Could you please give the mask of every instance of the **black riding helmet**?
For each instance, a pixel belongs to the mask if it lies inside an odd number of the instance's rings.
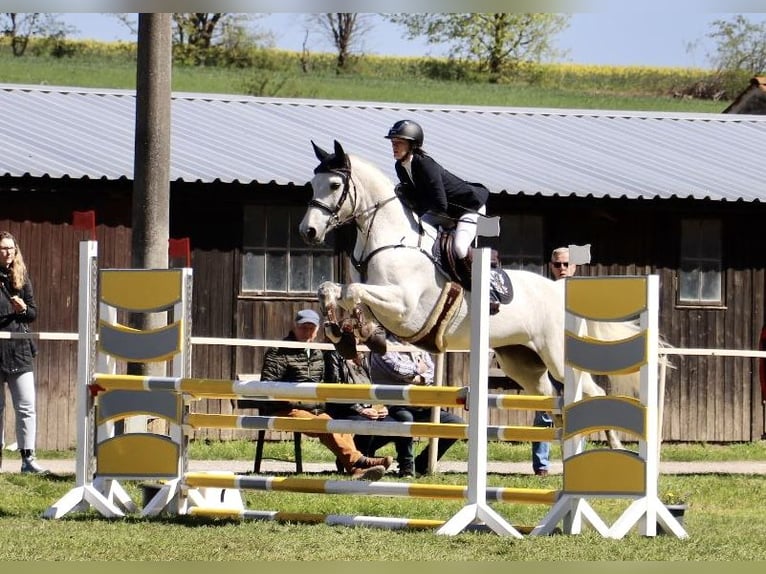
[[[389,130],[385,138],[390,139],[396,138],[411,141],[414,147],[418,148],[422,147],[424,139],[423,131],[420,125],[413,121],[409,120],[400,120],[393,125]]]

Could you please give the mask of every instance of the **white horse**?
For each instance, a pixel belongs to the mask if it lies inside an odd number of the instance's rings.
[[[343,285],[325,281],[317,291],[323,312],[333,318],[338,305],[358,318],[370,315],[397,338],[432,352],[470,348],[470,297],[455,295],[448,277],[436,266],[432,254],[434,233],[422,233],[423,226],[397,196],[392,181],[375,166],[355,155],[348,155],[336,140],[332,155],[311,143],[320,162],[311,181],[313,196],[300,225],[300,233],[309,244],[322,244],[330,230],[353,220],[357,228],[357,236],[351,257],[355,270],[355,282]],[[557,394],[547,374],[564,381],[564,284],[527,271],[509,270],[514,296],[509,303],[501,305],[498,313],[487,317],[490,345],[503,372],[522,386],[525,393],[552,396]],[[587,395],[604,395],[605,391],[586,374],[582,392]],[[363,342],[371,330],[360,329],[357,333]],[[620,445],[615,434],[608,433],[612,446]]]

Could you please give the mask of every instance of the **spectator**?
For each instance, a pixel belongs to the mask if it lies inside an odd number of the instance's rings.
[[[36,352],[36,348],[30,339],[1,339],[0,344],[0,465],[2,460],[5,396],[4,382],[8,384],[15,412],[16,430],[16,440],[21,456],[21,473],[44,474],[48,472],[36,462],[35,452],[36,434],[36,403],[35,383],[32,362]],[[20,248],[14,236],[6,231],[1,231],[0,237],[0,327],[2,331],[19,333],[28,331],[28,324],[36,320],[37,310],[32,287]]]
[[[372,381],[376,384],[402,384],[432,385],[434,380],[434,364],[430,354],[421,351],[403,352],[389,351],[384,354],[372,353],[370,357],[370,369]],[[430,443],[415,458],[412,446],[399,467],[399,476],[408,477],[426,474],[428,470]],[[388,407],[389,416],[400,422],[430,422],[432,407],[425,407],[396,405]],[[463,420],[442,407],[439,412],[439,423],[464,424]],[[377,436],[372,439],[368,454],[372,455],[381,447],[391,441],[393,437]],[[440,438],[438,442],[437,461],[455,443],[457,439]],[[399,343],[396,339],[389,337],[390,342]]]
[[[325,356],[336,351],[324,351],[308,348],[279,348],[268,349],[265,354],[260,379],[264,381],[309,382],[317,383],[336,379],[334,374],[326,372],[326,365],[333,362]],[[368,480],[379,480],[392,462],[392,457],[373,458],[363,455],[355,446],[353,435],[347,434],[320,434],[304,433],[309,436],[315,437],[333,453],[341,466],[355,479]],[[259,411],[267,416],[278,416],[309,419],[317,418],[329,420],[333,417],[326,413],[324,403],[316,403],[300,401],[270,401],[259,404]],[[297,312],[292,329],[284,341],[313,342],[317,335],[321,317],[313,310],[305,309]]]
[[[360,421],[367,421],[398,422],[389,415],[388,408],[383,405],[374,405],[366,403],[327,403],[327,412],[335,419],[344,419]],[[335,380],[343,383],[356,384],[372,384],[368,363],[360,352],[354,359],[342,359],[338,353],[329,354],[333,359],[335,364],[331,369],[334,378],[328,377],[328,382]],[[402,469],[409,468],[408,476],[412,476],[413,460],[412,462],[413,440],[411,436],[392,436],[387,440],[395,442],[399,472],[402,477]],[[379,438],[368,434],[355,434],[354,440],[357,447],[363,454],[371,454],[370,448],[374,439]]]
[[[549,264],[549,269],[552,276],[555,280],[560,280],[574,275],[577,268],[576,264],[569,262],[569,251],[568,247],[560,247],[553,250]],[[534,474],[543,477],[549,475],[550,465],[549,457],[550,455],[550,442],[532,442],[532,463]],[[532,426],[539,427],[549,428],[553,426],[553,421],[549,412],[544,411],[536,411]],[[561,382],[554,379],[549,375],[551,381],[556,389],[560,392],[564,389]]]

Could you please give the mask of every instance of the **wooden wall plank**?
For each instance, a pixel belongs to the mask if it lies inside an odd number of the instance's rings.
[[[558,197],[550,198],[500,195],[492,197],[492,213],[538,213],[544,218],[544,259],[558,244],[590,242],[594,263],[583,267],[581,275],[659,273],[661,281],[661,334],[675,347],[755,348],[765,317],[766,279],[761,255],[766,247],[766,238],[760,231],[766,206],[755,204],[717,204],[682,200],[642,201]],[[194,273],[193,323],[195,335],[279,339],[287,333],[295,311],[306,306],[317,308],[315,297],[252,297],[239,295],[242,207],[245,202],[306,200],[286,188],[252,186],[181,184],[173,182],[171,236],[191,236]],[[77,325],[78,243],[86,234],[71,227],[71,211],[94,209],[97,214],[100,267],[123,268],[131,267],[130,182],[56,182],[58,193],[48,193],[43,201],[29,202],[29,193],[43,194],[39,180],[27,190],[2,189],[5,210],[0,215],[0,229],[9,229],[21,242],[34,284],[41,315],[34,328],[39,331],[75,332]],[[735,358],[674,357],[675,369],[668,370],[663,434],[666,440],[723,442],[760,439],[763,421],[756,360]],[[689,216],[717,216],[723,221],[726,298],[723,309],[679,308],[674,297],[678,255],[678,221]],[[35,369],[39,387],[40,448],[63,448],[75,445],[76,342],[42,342]],[[194,349],[193,375],[232,379],[240,372],[259,372],[264,350],[256,348],[232,349],[200,346]],[[448,361],[448,384],[466,384],[467,359],[450,354]],[[501,424],[530,424],[532,413],[491,413],[491,420]],[[197,405],[206,412],[232,412],[230,403],[209,401]],[[13,436],[13,416],[8,403],[5,424],[6,436]],[[211,194],[216,194],[215,206],[198,209]],[[212,431],[205,436],[234,436],[228,431]]]

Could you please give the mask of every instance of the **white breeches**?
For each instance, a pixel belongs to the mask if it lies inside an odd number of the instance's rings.
[[[476,237],[477,225],[479,214],[486,214],[486,206],[482,206],[477,213],[466,213],[461,216],[457,223],[454,238],[453,249],[456,255],[460,260],[467,256],[469,248]]]

